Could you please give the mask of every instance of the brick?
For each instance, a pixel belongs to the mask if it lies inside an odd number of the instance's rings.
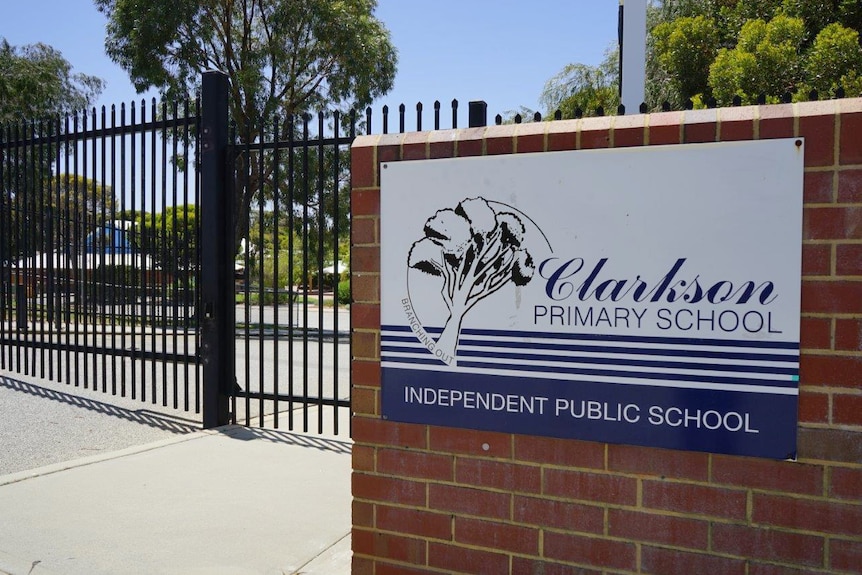
[[[379,359],[379,333],[375,332],[369,332],[355,331],[352,336],[352,352],[354,357],[368,359]]]
[[[818,393],[806,391],[799,394],[798,416],[800,422],[817,423],[828,423],[829,413],[829,396],[825,393]]]
[[[718,125],[717,121],[718,115],[717,109],[706,109],[702,110],[692,110],[684,112],[685,122],[683,126],[683,143],[696,143],[715,142],[717,139]]]
[[[832,346],[831,330],[832,324],[832,320],[828,318],[818,318],[802,317],[800,327],[800,347],[803,349],[816,349],[829,350]]]
[[[683,112],[678,111],[653,114],[649,116],[649,145],[676,144],[682,142],[681,125],[684,116]]]
[[[351,362],[352,382],[354,386],[373,386],[379,388],[381,376],[379,361],[364,361],[355,359]]]
[[[862,388],[860,377],[862,373],[862,356],[842,356],[803,354],[800,359],[800,380],[807,385],[850,387]]]
[[[379,274],[353,273],[351,276],[351,294],[354,302],[372,302],[379,303],[380,299],[379,291],[380,283],[380,279]]]
[[[360,417],[353,417],[352,436],[355,443],[365,443],[396,446],[406,448],[426,449],[426,434],[423,426],[413,424],[389,422],[374,418]]]
[[[733,519],[744,519],[746,515],[747,495],[745,491],[690,484],[661,481],[642,481],[642,503],[644,507],[667,510],[691,514],[700,514]]]
[[[816,172],[805,172],[804,176],[803,193],[803,200],[805,204],[816,203],[831,203],[833,200],[833,177],[834,173],[831,171],[820,171]]]
[[[758,127],[759,139],[764,139],[787,138],[794,137],[794,129],[793,110],[791,105],[768,105],[758,107],[759,118]]]
[[[354,554],[351,561],[351,575],[375,575],[375,565],[373,560],[364,557],[360,557],[358,554]]]
[[[833,429],[817,429],[801,427],[798,432],[798,449],[799,457],[804,458],[849,463],[862,464],[862,433]]]
[[[391,534],[374,532],[358,529],[354,529],[352,536],[353,551],[360,554],[373,556],[377,558],[385,558],[415,564],[424,565],[426,556],[426,542],[420,539],[414,539]]]
[[[844,505],[831,501],[803,499],[755,493],[753,501],[753,509],[752,520],[757,523],[779,526],[800,530],[821,532],[821,533],[857,536],[862,535],[862,506]]]
[[[580,149],[595,149],[608,148],[610,145],[610,141],[612,117],[606,116],[604,117],[593,117],[582,119],[582,129],[580,135]]]
[[[862,276],[862,244],[838,244],[836,247],[836,275],[843,276]]]
[[[398,532],[432,539],[451,540],[452,536],[452,519],[449,514],[445,514],[413,509],[378,505],[376,525],[379,530]]]
[[[830,567],[834,569],[858,573],[859,567],[862,563],[862,541],[858,540],[852,541],[836,540],[834,539],[830,541]]]
[[[431,542],[429,546],[428,561],[429,566],[444,570],[448,573],[456,574],[465,573],[474,574],[497,573],[509,573],[509,556],[504,554],[472,549],[453,545]]]
[[[539,550],[539,529],[535,527],[529,527],[465,518],[455,517],[455,541],[467,545],[499,550],[511,553],[518,553],[528,555],[537,555]]]
[[[544,539],[544,556],[548,558],[610,569],[620,569],[635,570],[635,557],[636,551],[633,543],[552,532],[546,532]]]
[[[817,569],[816,570],[805,568],[796,569],[783,565],[771,564],[765,563],[751,562],[749,565],[749,575],[810,575],[819,574],[826,575],[830,572]]]
[[[378,473],[424,479],[446,481],[452,481],[454,474],[454,460],[453,456],[399,449],[380,449],[378,453]]]
[[[604,509],[598,506],[558,501],[552,499],[520,496],[515,496],[514,503],[514,521],[521,523],[588,533],[602,534],[604,527]]]
[[[820,567],[823,563],[825,542],[823,538],[814,536],[746,526],[716,523],[712,527],[712,551],[756,559],[773,560]]]
[[[516,141],[515,145],[517,153],[543,152],[545,148],[545,133],[549,125],[547,122],[532,122],[530,123],[518,125],[515,130],[515,135]]]
[[[705,481],[708,473],[708,455],[704,453],[690,452],[619,445],[608,445],[608,470],[634,474],[691,479]]]
[[[351,396],[351,408],[354,413],[358,414],[375,416],[379,415],[378,393],[378,389],[361,387],[354,386]]]
[[[819,495],[823,490],[823,470],[821,466],[791,462],[759,460],[759,459],[714,455],[713,460],[711,483],[726,484],[759,489],[792,492],[800,494]]]
[[[512,458],[511,435],[499,433],[470,430],[438,427],[430,427],[430,449],[450,453],[502,458]],[[487,450],[482,446],[488,446]]]
[[[599,443],[583,441],[516,435],[514,439],[514,453],[517,460],[522,461],[571,467],[578,467],[600,469],[604,468],[604,445]]]
[[[424,506],[426,502],[426,484],[419,482],[378,476],[364,473],[354,472],[352,476],[352,493],[355,498],[399,504],[417,506]]]
[[[366,527],[373,527],[374,523],[374,505],[367,502],[352,500],[352,522],[353,526]]]
[[[372,187],[377,185],[376,178],[375,148],[370,145],[362,145],[358,144],[360,141],[371,140],[371,138],[357,138],[351,148],[351,186],[354,188]],[[375,142],[377,137],[373,137]]]
[[[378,146],[378,161],[382,168],[382,164],[390,162],[401,161],[401,156],[400,135],[396,134],[389,134],[391,135],[381,137],[381,145]],[[385,137],[387,142],[398,142],[390,145],[383,145],[382,143]]]
[[[601,575],[602,571],[593,570],[575,566],[549,562],[543,560],[518,557],[512,557],[512,569],[511,573],[521,575]]]
[[[541,489],[541,471],[539,467],[535,466],[518,465],[506,462],[463,458],[459,458],[456,466],[455,479],[457,483],[517,492],[539,493]]]
[[[354,303],[350,308],[351,328],[366,329],[380,329],[380,304],[375,304]]]
[[[514,140],[511,134],[507,135],[509,136],[503,137],[486,138],[485,143],[485,151],[486,155],[508,155],[514,153]]]
[[[636,501],[636,494],[637,480],[632,478],[575,471],[547,469],[545,473],[545,480],[544,493],[548,495],[588,501],[597,501],[625,505],[634,505]]]
[[[548,143],[547,151],[554,151],[575,150],[577,147],[577,140],[582,120],[564,120],[550,123],[547,133]]]
[[[821,166],[829,166],[835,164],[835,149],[834,145],[835,129],[835,115],[824,115],[803,116],[799,118],[799,136],[805,137],[805,156],[804,163],[806,167]]]
[[[729,575],[744,575],[746,562],[741,559],[735,559],[670,549],[642,546],[641,555],[641,572],[668,575],[714,574]]]
[[[831,497],[839,498],[857,502],[862,502],[862,469],[840,468],[831,468],[830,490],[829,492]]]
[[[658,543],[678,547],[685,547],[697,549],[706,549],[708,544],[708,537],[709,523],[705,521],[637,512],[628,510],[610,509],[608,513],[608,535],[625,539]]]
[[[862,319],[854,319],[835,318],[835,349],[845,351],[862,351]]]
[[[484,137],[485,128],[468,128],[459,131],[457,145],[456,149],[458,157],[482,156],[484,152]]]
[[[750,106],[744,107],[731,107],[719,108],[718,111],[720,117],[719,132],[719,137],[720,141],[746,141],[754,139],[755,108]]]
[[[843,425],[862,426],[862,395],[837,394],[833,395],[832,420],[833,424]],[[862,379],[862,372],[858,375]]]
[[[845,113],[841,115],[841,127],[839,139],[839,162],[844,165],[855,164],[862,164],[862,147],[859,142],[860,134],[862,134],[862,113]]]
[[[801,306],[803,313],[862,313],[862,281],[853,280],[839,281],[828,281],[806,280],[802,282]]]
[[[851,206],[837,207],[806,207],[803,211],[803,239],[811,240],[826,239],[862,239],[862,206]]]
[[[353,470],[362,471],[368,471],[373,472],[375,469],[375,455],[376,451],[373,447],[358,445],[354,445],[351,450],[352,460],[352,466]]]
[[[378,218],[370,217],[356,217],[352,219],[351,228],[351,240],[354,245],[373,244],[379,244],[379,237],[377,231]]]
[[[623,147],[640,146],[644,145],[646,136],[645,129],[645,125],[646,115],[636,114],[632,115],[633,111],[629,115],[621,116],[615,116],[613,119],[613,140],[615,148]]]
[[[457,130],[442,130],[440,131],[431,131],[429,138],[429,150],[428,155],[429,159],[450,158],[455,156],[455,143],[457,135]]]
[[[802,249],[802,276],[829,276],[831,272],[831,262],[832,246],[829,244],[803,244]]]
[[[455,486],[432,484],[429,487],[429,504],[432,509],[444,510],[469,515],[498,519],[509,519],[510,513],[511,495],[506,493],[490,492],[481,490]]]
[[[845,203],[862,203],[862,170],[843,170],[838,173],[838,202]]]
[[[364,216],[379,216],[380,212],[380,193],[379,188],[365,190],[358,190],[354,189],[351,193],[351,213],[353,217]]]
[[[427,159],[427,144],[428,132],[408,132],[404,137],[402,141],[402,160],[412,160]]]
[[[353,246],[351,249],[351,268],[354,273],[371,272],[380,272],[380,250],[379,246]]]

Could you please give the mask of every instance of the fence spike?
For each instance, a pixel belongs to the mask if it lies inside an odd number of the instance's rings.
[[[808,94],[809,101],[817,101],[818,99],[818,91],[815,89],[811,89]]]
[[[663,112],[669,112],[671,109],[671,105],[669,101],[666,100],[662,102],[661,108]]]
[[[542,120],[542,116],[539,112],[535,112],[533,119],[536,122],[541,122]]]
[[[685,102],[684,106],[684,110],[693,110],[694,104],[694,102],[690,98]]]
[[[639,107],[639,113],[644,114],[648,113],[648,106],[646,102],[642,102]]]
[[[735,94],[732,100],[732,106],[737,107],[738,107],[742,105],[742,100],[741,96],[737,94],[736,96]]]
[[[766,95],[762,93],[757,96],[757,104],[761,105],[765,105],[766,103]]]
[[[519,124],[522,122],[522,118],[520,114],[516,114],[516,115],[514,118],[514,120],[515,124]]]
[[[578,106],[575,110],[574,114],[576,119],[581,119],[583,116],[583,110],[579,107]]]
[[[452,129],[457,129],[458,124],[457,120],[458,100],[454,98],[451,103],[452,115]]]
[[[626,111],[626,108],[624,104],[619,104],[617,108],[617,115],[625,115]]]
[[[422,117],[423,105],[421,101],[416,103],[417,121],[417,131],[422,131]]]
[[[502,116],[499,114],[498,113],[495,117],[495,124],[499,126],[500,125],[502,124]]]
[[[781,99],[783,103],[791,103],[792,101],[792,95],[790,92],[786,92],[782,95]]]
[[[706,100],[707,108],[712,109],[716,108],[717,106],[717,102],[715,98],[711,96]]]
[[[602,106],[598,106],[596,109],[596,116],[599,117],[603,117],[605,114],[604,108]]]
[[[835,92],[835,97],[839,99],[844,98],[845,98],[845,90],[843,86],[839,86]]]

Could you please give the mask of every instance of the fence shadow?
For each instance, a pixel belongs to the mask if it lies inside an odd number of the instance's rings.
[[[243,441],[261,440],[326,451],[345,454],[350,454],[352,445],[350,441],[336,439],[329,437],[279,430],[236,426],[222,429],[221,432],[235,439]]]
[[[190,433],[201,430],[201,425],[192,420],[180,418],[166,414],[151,411],[146,409],[132,410],[107,403],[59,391],[0,375],[0,387],[6,388],[10,390],[62,403],[128,421],[178,434]]]

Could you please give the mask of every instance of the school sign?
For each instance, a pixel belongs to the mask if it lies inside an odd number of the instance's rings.
[[[803,142],[797,138],[776,140],[398,162],[381,165],[381,348],[383,417],[397,421],[781,459],[795,458],[798,390],[803,159]]]

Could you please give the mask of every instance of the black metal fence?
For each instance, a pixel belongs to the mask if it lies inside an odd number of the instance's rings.
[[[196,207],[199,203],[199,183],[195,162],[199,118],[197,102],[157,106],[154,101],[147,107],[146,102],[37,122],[25,122],[0,128],[0,368],[186,410],[200,412],[200,372],[197,356],[200,263]]]

